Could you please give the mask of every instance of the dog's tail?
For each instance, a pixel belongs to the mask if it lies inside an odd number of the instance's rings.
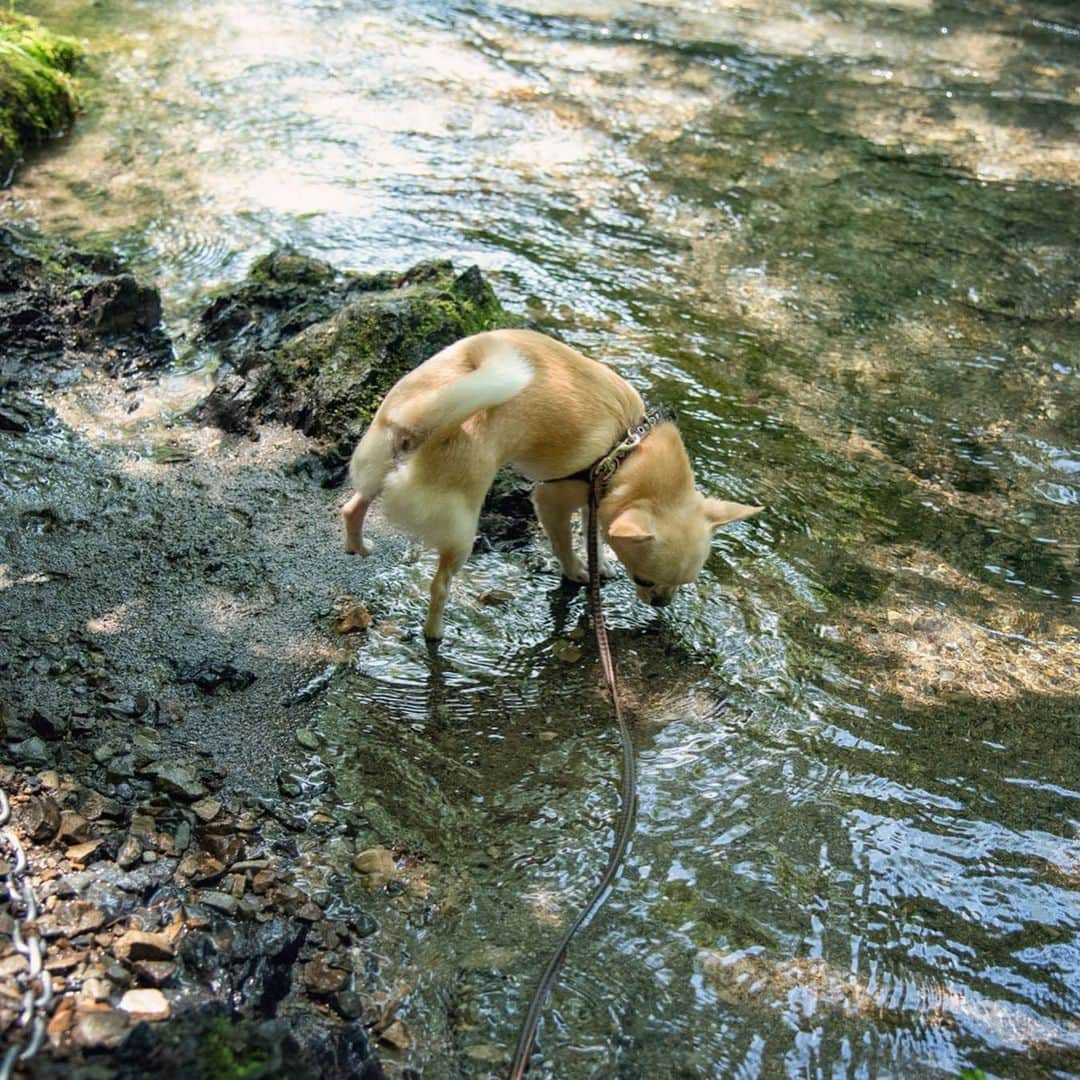
[[[435,436],[452,430],[477,411],[504,403],[520,393],[533,379],[533,368],[520,351],[507,343],[496,340],[488,343],[476,369],[435,390],[397,404],[382,425],[372,424],[355,449],[350,464],[350,473],[355,490],[367,501],[377,496],[395,460]]]
[[[532,381],[534,373],[531,365],[521,351],[506,342],[495,341],[486,345],[484,356],[476,369],[435,390],[401,406],[395,411],[394,422],[413,434],[418,443],[452,430],[478,411],[504,403],[517,395]]]

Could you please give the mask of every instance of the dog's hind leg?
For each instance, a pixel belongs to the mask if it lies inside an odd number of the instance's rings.
[[[427,512],[427,528],[424,532],[424,538],[438,553],[438,566],[431,584],[429,609],[424,628],[425,638],[438,641],[443,635],[443,616],[453,576],[462,568],[473,548],[483,494],[490,485],[491,476],[487,476],[471,495],[456,492],[428,490],[417,494],[417,501]],[[414,533],[420,533],[421,529],[413,529]],[[397,508],[388,506],[391,511]]]

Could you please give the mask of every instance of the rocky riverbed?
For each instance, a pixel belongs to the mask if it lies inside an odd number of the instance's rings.
[[[45,1048],[29,1066],[34,1075],[287,1076],[302,1066],[326,1077],[382,1075],[374,1047],[407,1041],[393,998],[373,992],[379,964],[367,945],[385,904],[424,902],[409,861],[387,826],[325,797],[333,783],[308,720],[330,673],[355,653],[357,635],[401,632],[373,624],[360,598],[344,594],[355,562],[342,553],[336,511],[344,456],[382,392],[402,371],[462,334],[511,321],[477,271],[429,262],[404,273],[352,276],[294,252],[277,251],[256,263],[247,280],[213,298],[189,340],[172,341],[162,327],[159,296],[110,255],[79,250],[26,231],[0,228],[0,636],[0,733],[6,748],[0,783],[12,800],[14,829],[27,847],[55,995]],[[318,855],[329,845],[344,854],[367,900],[351,903]],[[503,543],[520,540],[521,520],[494,504],[488,520]],[[217,357],[220,377],[185,375],[176,353]],[[25,962],[0,935],[0,970],[13,988]],[[20,1002],[0,996],[0,1024],[8,1029]],[[511,511],[524,496],[511,486],[500,495]]]

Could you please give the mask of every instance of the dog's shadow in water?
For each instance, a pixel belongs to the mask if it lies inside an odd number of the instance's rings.
[[[725,711],[726,693],[702,676],[701,668],[670,626],[667,612],[657,611],[645,624],[627,628],[606,629],[615,661],[618,684],[624,708],[632,724],[642,731],[652,731],[690,713],[719,718]],[[532,673],[527,678],[543,678],[543,669],[550,669],[553,678],[566,679],[568,671],[566,662],[552,654],[555,645],[572,637],[581,648],[584,671],[594,670],[597,688],[604,686],[593,624],[588,608],[577,601],[585,596],[587,586],[563,578],[547,594],[552,631],[547,636],[514,652],[513,666]],[[458,673],[452,651],[442,640],[425,642],[428,658],[427,690],[430,716],[451,715],[443,706],[461,690],[452,677]],[[589,711],[606,720],[602,696],[590,701]]]

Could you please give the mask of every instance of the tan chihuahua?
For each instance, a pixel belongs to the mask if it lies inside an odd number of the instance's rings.
[[[450,581],[472,551],[481,504],[499,468],[508,464],[537,483],[532,496],[537,515],[567,579],[587,581],[586,564],[573,548],[571,522],[574,511],[587,511],[588,483],[577,475],[603,457],[646,415],[641,395],[611,369],[538,332],[502,329],[466,338],[446,348],[406,375],[390,390],[352,456],[349,472],[356,492],[342,510],[347,552],[366,555],[372,550],[362,536],[364,517],[373,500],[381,495],[388,520],[439,552],[438,566],[431,587],[425,636],[439,640]],[[695,489],[691,466],[676,426],[664,421],[652,429],[615,471],[598,506],[602,535],[634,579],[639,598],[658,607],[669,602],[679,584],[692,582],[704,566],[714,528],[758,513],[763,508],[706,498]]]

